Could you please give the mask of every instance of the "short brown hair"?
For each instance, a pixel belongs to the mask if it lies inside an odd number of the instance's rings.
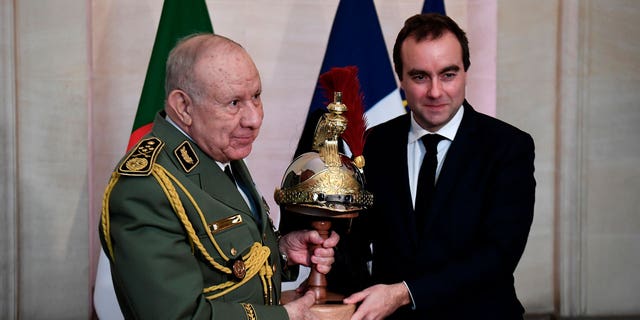
[[[449,17],[444,15],[432,13],[426,14],[418,14],[411,17],[406,20],[404,26],[397,35],[393,50],[393,59],[395,71],[401,81],[403,64],[401,56],[401,48],[403,41],[409,37],[413,37],[418,41],[426,39],[439,39],[444,33],[448,31],[455,35],[461,45],[462,51],[462,57],[464,70],[467,71],[470,65],[470,58],[468,40],[464,31],[458,26],[456,22]]]

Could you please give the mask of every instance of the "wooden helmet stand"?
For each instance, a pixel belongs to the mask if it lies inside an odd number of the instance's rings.
[[[327,291],[327,280],[325,275],[317,271],[314,264],[310,269],[310,273],[307,279],[307,290],[315,292],[316,301],[315,305],[311,307],[311,311],[321,320],[349,320],[355,311],[355,305],[351,304],[343,304],[342,301],[345,297],[340,294]],[[327,239],[331,231],[332,223],[332,219],[350,219],[358,216],[358,212],[353,212],[341,214],[331,214],[327,212],[322,215],[322,211],[316,210],[310,212],[305,208],[296,208],[287,206],[287,210],[291,214],[299,213],[311,217],[311,227],[318,232],[323,239]],[[289,290],[282,293],[281,303],[285,304],[296,299],[301,297],[303,293],[299,293],[295,290]]]
[[[362,171],[364,160],[361,156],[354,161],[338,152],[338,139],[347,127],[347,119],[340,114],[348,110],[341,102],[341,92],[334,92],[334,102],[328,105],[329,112],[324,114],[317,125],[314,138],[313,152],[307,152],[297,157],[289,166],[284,176],[280,189],[276,189],[274,196],[275,200],[282,208],[282,218],[286,219],[287,214],[299,214],[312,218],[311,226],[325,239],[329,238],[332,222],[336,219],[352,219],[358,216],[359,212],[373,204],[373,196],[364,189],[364,179]],[[355,310],[355,305],[347,305],[342,303],[344,296],[327,291],[327,281],[325,275],[318,272],[313,265],[308,280],[308,289],[315,293],[316,303],[310,310],[321,319],[334,320],[350,319]],[[285,304],[301,296],[295,291],[284,291],[280,302]]]

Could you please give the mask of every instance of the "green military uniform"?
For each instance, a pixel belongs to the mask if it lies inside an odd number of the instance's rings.
[[[275,306],[279,302],[282,267],[276,238],[266,204],[258,193],[243,160],[231,162],[232,167],[253,198],[262,224],[258,223],[236,187],[215,162],[174,126],[167,122],[160,113],[156,117],[152,132],[126,155],[113,173],[104,198],[100,231],[101,242],[109,258],[117,297],[126,319],[288,319],[286,311],[283,306]]]

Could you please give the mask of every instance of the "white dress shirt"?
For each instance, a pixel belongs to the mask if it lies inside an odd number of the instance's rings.
[[[436,176],[434,181],[437,181],[439,175],[447,152],[451,144],[454,139],[461,122],[465,108],[460,107],[452,119],[444,126],[436,132],[430,132],[422,128],[415,120],[412,112],[411,115],[411,124],[408,136],[407,154],[408,164],[408,172],[411,196],[415,206],[415,200],[417,189],[418,178],[421,166],[426,152],[424,144],[420,140],[423,135],[435,133],[445,137],[438,145]]]

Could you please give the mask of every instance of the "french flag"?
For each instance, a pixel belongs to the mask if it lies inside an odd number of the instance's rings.
[[[387,121],[405,113],[404,98],[396,83],[391,61],[389,57],[373,0],[341,0],[337,9],[319,76],[334,67],[356,66],[359,71],[358,76],[363,97],[363,102],[368,128]],[[294,157],[311,150],[316,125],[319,119],[326,111],[326,105],[332,101],[327,101],[321,88],[317,85],[314,92],[307,116],[306,122],[297,147]],[[425,0],[422,9],[422,13],[436,13],[445,14],[444,0]]]
[[[369,128],[406,113],[394,75],[391,62],[384,39],[373,0],[341,0],[337,8],[324,58],[319,75],[324,73],[335,67],[356,66],[359,71],[358,76],[363,97],[363,104]],[[321,88],[316,86],[303,131],[295,155],[303,153],[311,150],[316,123],[322,114],[326,112],[327,101]]]

